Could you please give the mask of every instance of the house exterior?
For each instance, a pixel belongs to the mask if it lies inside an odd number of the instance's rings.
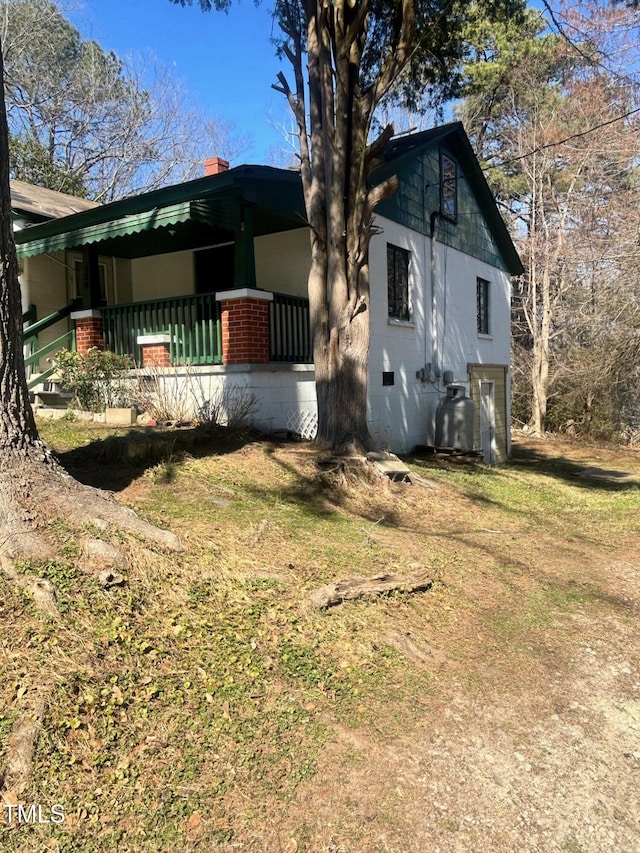
[[[39,353],[31,355],[34,372],[44,370],[62,328],[80,350],[94,344],[134,355],[139,364],[154,364],[173,381],[195,373],[206,396],[222,385],[237,384],[257,395],[260,406],[256,424],[266,430],[289,429],[311,438],[317,418],[306,289],[310,252],[299,173],[262,166],[229,166],[213,157],[201,179],[31,224],[16,232],[25,305],[36,305],[37,318],[62,310],[57,327],[37,328]],[[374,175],[375,182],[397,173],[400,190],[378,207],[370,254],[371,290],[371,344],[369,366],[368,417],[371,433],[380,445],[401,453],[417,445],[434,445],[438,403],[452,385],[461,386],[474,402],[473,444],[488,462],[502,462],[509,454],[510,277],[523,269],[461,124],[455,123],[392,141]]]

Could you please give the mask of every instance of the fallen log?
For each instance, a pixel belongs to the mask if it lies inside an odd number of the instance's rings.
[[[425,591],[432,587],[432,580],[421,572],[404,578],[396,575],[382,574],[370,578],[356,577],[335,582],[316,590],[310,595],[308,600],[311,605],[320,609],[327,609],[348,600],[354,600],[364,597],[374,597],[396,591],[406,593],[411,593]]]

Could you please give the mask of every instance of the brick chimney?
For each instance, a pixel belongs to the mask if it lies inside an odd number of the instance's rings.
[[[228,170],[229,170],[229,161],[223,159],[219,157],[215,156],[204,161],[205,172],[205,176],[209,176],[219,174]]]

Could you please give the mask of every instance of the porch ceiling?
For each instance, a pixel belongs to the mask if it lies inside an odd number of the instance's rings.
[[[299,174],[267,167],[239,167],[228,172],[109,204],[88,212],[61,218],[25,229],[15,234],[19,256],[27,257],[65,249],[79,248],[89,244],[97,244],[100,253],[125,258],[133,258],[191,249],[232,240],[239,229],[244,211],[251,210],[254,236],[304,227],[303,204]]]

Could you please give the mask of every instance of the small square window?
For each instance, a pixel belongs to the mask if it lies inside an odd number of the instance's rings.
[[[442,215],[454,221],[457,217],[457,167],[456,162],[445,154],[441,152],[440,161],[440,208]]]
[[[489,282],[481,278],[477,278],[477,332],[480,334],[490,334],[489,317]]]
[[[388,316],[405,321],[410,321],[409,294],[409,266],[410,254],[408,250],[387,244],[388,297]]]

